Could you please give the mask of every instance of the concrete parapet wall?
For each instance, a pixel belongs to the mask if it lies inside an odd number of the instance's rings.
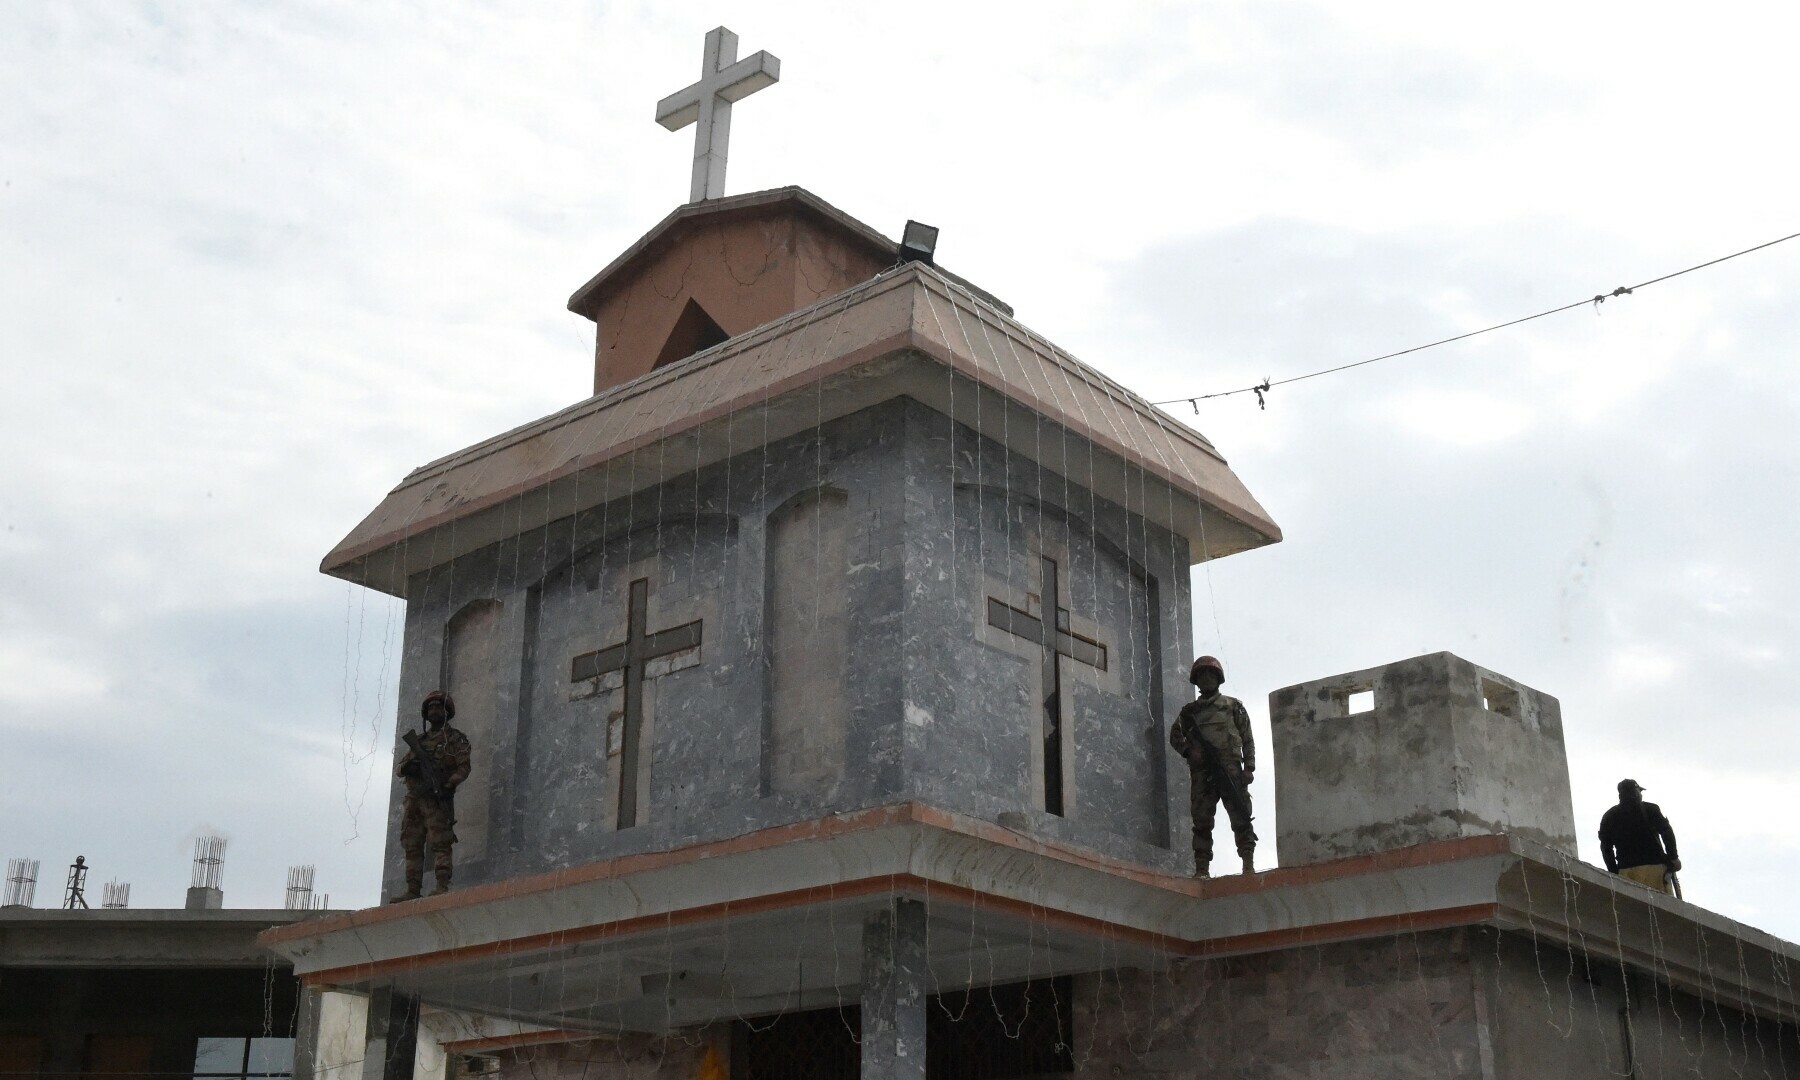
[[[1270,695],[1280,864],[1293,866],[1463,836],[1497,833],[1517,835],[1573,856],[1576,852],[1574,821],[1559,702],[1555,698],[1444,651],[1279,689]]]

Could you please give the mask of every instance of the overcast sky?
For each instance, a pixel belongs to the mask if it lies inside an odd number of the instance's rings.
[[[909,216],[941,226],[940,261],[1012,303],[1025,323],[1154,400],[1210,392],[1371,356],[1603,292],[1800,229],[1793,122],[1794,5],[1357,5],[1354,19],[1300,4],[626,4],[585,1],[523,5],[11,4],[0,10],[0,835],[0,855],[42,859],[38,905],[54,905],[72,857],[133,886],[133,907],[179,906],[195,835],[227,835],[227,904],[278,907],[286,865],[313,862],[336,907],[376,901],[400,640],[399,604],[318,574],[318,560],[413,466],[584,398],[590,386],[592,326],[563,309],[570,292],[686,197],[692,137],[654,124],[653,104],[697,75],[703,33],[721,22],[781,58],[783,81],[735,109],[729,192],[799,183],[891,235]],[[1213,439],[1286,532],[1284,544],[1222,561],[1195,575],[1198,643],[1222,656],[1264,734],[1270,689],[1445,648],[1561,698],[1584,858],[1599,861],[1592,829],[1622,775],[1642,780],[1682,834],[1689,899],[1799,939],[1800,841],[1791,821],[1800,586],[1795,573],[1800,240],[1588,309],[1334,377],[1172,411]]]

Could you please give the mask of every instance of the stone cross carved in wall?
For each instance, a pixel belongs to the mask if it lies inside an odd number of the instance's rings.
[[[578,655],[571,660],[571,682],[595,681],[612,672],[623,672],[623,725],[617,819],[620,830],[636,825],[638,768],[643,720],[643,687],[651,661],[698,647],[701,642],[702,620],[698,620],[653,633],[647,632],[648,578],[631,581],[628,592],[627,631],[625,640],[602,649]]]
[[[692,123],[697,124],[690,202],[721,198],[724,192],[732,103],[780,80],[780,60],[763,50],[743,60],[737,60],[738,37],[725,27],[718,27],[706,35],[700,80],[658,102],[656,109],[656,122],[674,132]]]
[[[1043,706],[1044,798],[1046,812],[1063,815],[1062,751],[1061,660],[1064,656],[1103,671],[1107,670],[1107,646],[1095,640],[1071,632],[1069,611],[1061,606],[1057,563],[1048,557],[1041,557],[1041,618],[989,596],[987,610],[988,624],[1039,645],[1041,657],[1040,681]]]

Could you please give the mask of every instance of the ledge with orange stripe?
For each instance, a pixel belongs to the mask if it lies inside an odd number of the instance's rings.
[[[923,900],[930,918],[979,916],[989,927],[1015,926],[1122,965],[1187,957],[1227,956],[1452,927],[1484,925],[1640,968],[1673,985],[1687,985],[1761,1014],[1794,1019],[1795,1006],[1783,975],[1800,957],[1794,945],[1711,912],[1637,886],[1543,846],[1509,836],[1479,835],[1256,874],[1195,881],[910,801],[661,852],[630,855],[272,929],[258,941],[288,958],[307,985],[358,989],[401,978],[414,985],[537,959],[629,946],[637,938],[720,927],[760,937],[804,932],[821,906],[873,910],[895,895]],[[1708,965],[1708,952],[1735,957],[1725,969]]]

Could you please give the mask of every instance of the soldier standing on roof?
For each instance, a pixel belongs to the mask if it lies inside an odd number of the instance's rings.
[[[434,689],[421,702],[421,716],[428,730],[423,736],[409,731],[404,738],[410,747],[396,767],[396,775],[402,778],[406,788],[399,839],[404,853],[406,891],[389,902],[400,902],[420,898],[422,885],[424,850],[428,843],[433,855],[436,884],[433,896],[448,891],[452,873],[455,817],[453,800],[455,788],[468,776],[471,765],[471,746],[467,736],[448,724],[455,713],[454,701],[448,693]]]
[[[1608,870],[1644,886],[1672,895],[1678,895],[1674,876],[1681,868],[1672,827],[1658,805],[1643,801],[1643,788],[1633,779],[1624,779],[1617,784],[1619,803],[1606,811],[1601,820],[1599,835],[1603,857]]]
[[[1209,878],[1216,810],[1220,800],[1225,803],[1245,874],[1254,873],[1253,855],[1257,838],[1252,827],[1252,805],[1248,787],[1254,780],[1255,748],[1247,711],[1241,701],[1218,692],[1225,678],[1221,662],[1212,656],[1200,656],[1191,667],[1190,680],[1199,690],[1199,697],[1182,708],[1169,733],[1170,745],[1188,761],[1191,779],[1190,796],[1197,878]]]

